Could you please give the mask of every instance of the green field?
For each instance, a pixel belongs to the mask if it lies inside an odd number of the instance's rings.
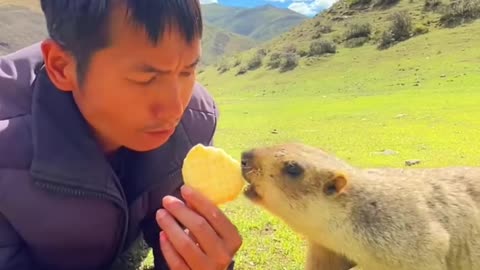
[[[433,167],[457,165],[480,165],[480,69],[480,22],[456,29],[446,29],[412,39],[385,51],[378,51],[372,45],[354,49],[343,49],[333,57],[320,58],[291,72],[282,74],[264,69],[238,77],[231,73],[218,76],[213,67],[200,74],[199,78],[211,91],[219,104],[221,115],[215,144],[238,158],[242,150],[255,146],[290,141],[299,141],[323,148],[361,167],[383,166],[402,167],[406,159],[420,159],[419,167]],[[305,248],[302,241],[279,220],[254,206],[240,197],[236,202],[226,205],[225,210],[240,230],[244,238],[244,244],[237,257],[237,269],[302,269]],[[397,155],[384,155],[377,153],[387,149],[397,151]]]

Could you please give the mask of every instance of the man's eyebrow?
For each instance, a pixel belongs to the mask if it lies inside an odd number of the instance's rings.
[[[164,73],[169,73],[171,72],[167,70],[163,70],[159,69],[147,64],[142,64],[138,66],[137,65],[137,69],[142,72],[151,73],[161,73],[166,74]],[[200,61],[200,57],[198,57],[194,62],[186,66],[186,68],[192,68],[196,66]]]
[[[161,70],[150,65],[146,64],[141,64],[137,66],[136,69],[142,72],[151,73],[169,73],[169,71],[165,70]]]
[[[196,66],[200,61],[200,57],[198,57],[193,63],[187,66],[187,68],[192,68]]]

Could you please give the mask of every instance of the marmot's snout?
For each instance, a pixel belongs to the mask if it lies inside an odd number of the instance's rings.
[[[255,157],[254,150],[251,150],[242,152],[241,157],[241,167],[242,175],[246,182],[250,184],[245,187],[244,193],[245,196],[253,201],[257,201],[261,198],[257,191],[255,183],[253,183],[254,180],[252,174],[254,174],[258,169],[257,165],[255,165]]]
[[[241,166],[242,174],[246,181],[250,183],[251,181],[248,176],[248,175],[254,168],[254,155],[253,150],[249,150],[251,151],[246,151],[242,152],[241,157]]]

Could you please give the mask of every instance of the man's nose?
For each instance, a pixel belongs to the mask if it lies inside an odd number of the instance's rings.
[[[183,104],[181,93],[181,89],[177,83],[169,83],[159,87],[155,96],[155,101],[151,108],[153,113],[154,117],[163,119],[167,116],[171,117],[180,118],[185,108],[186,104]]]

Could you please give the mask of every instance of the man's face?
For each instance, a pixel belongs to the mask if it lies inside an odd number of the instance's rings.
[[[165,143],[173,132],[190,100],[194,84],[196,79],[195,68],[201,53],[201,42],[199,38],[188,44],[181,33],[174,27],[169,27],[162,37],[160,42],[155,46],[151,44],[145,32],[126,20],[124,10],[115,10],[113,14],[111,29],[111,45],[93,54],[91,61],[86,72],[84,83],[80,88],[76,80],[76,70],[72,70],[69,74],[73,77],[72,88],[73,96],[80,110],[93,129],[106,152],[114,150],[121,145],[137,151],[147,151],[158,147]]]

